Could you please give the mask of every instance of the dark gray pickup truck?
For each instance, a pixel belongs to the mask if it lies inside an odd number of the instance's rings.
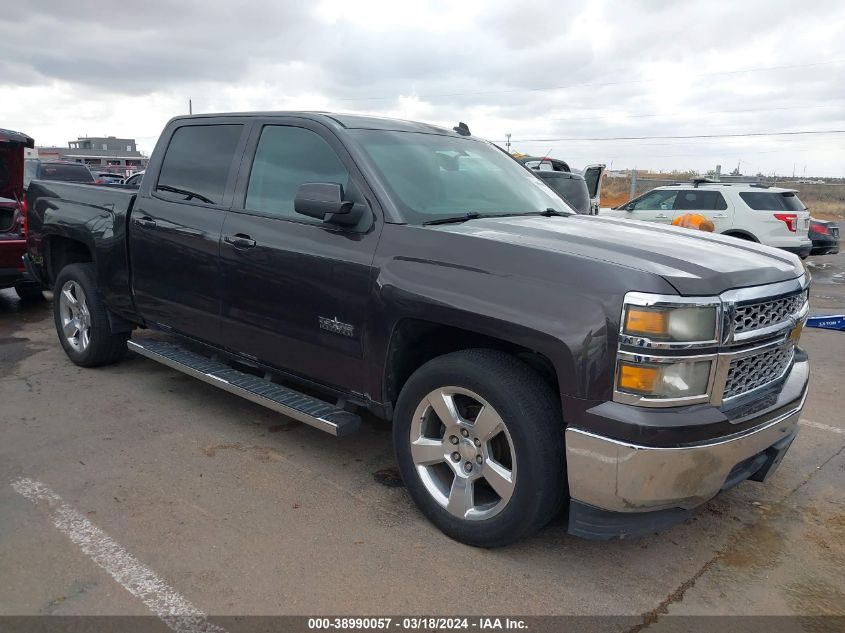
[[[796,256],[760,245],[682,229],[577,215],[528,169],[462,126],[449,130],[424,124],[360,116],[272,112],[178,117],[164,129],[139,190],[34,180],[29,189],[28,269],[54,291],[55,322],[60,342],[73,362],[89,367],[118,361],[128,349],[337,436],[357,431],[364,410],[392,421],[396,458],[409,493],[427,518],[454,539],[484,547],[501,546],[531,534],[566,507],[571,533],[592,539],[632,536],[669,526],[726,488],[748,479],[762,481],[773,472],[793,439],[808,387],[808,356],[796,345],[808,310],[808,278]],[[158,331],[128,340],[136,327]]]

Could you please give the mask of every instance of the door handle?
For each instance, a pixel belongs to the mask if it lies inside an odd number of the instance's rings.
[[[717,214],[712,216],[714,218],[726,218],[729,216],[722,214]]]
[[[239,233],[234,235],[224,237],[224,242],[230,244],[236,248],[252,248],[256,246],[256,241],[246,234]]]
[[[134,223],[139,226],[147,228],[155,228],[157,223],[154,219],[147,216],[142,217],[134,219]]]
[[[668,219],[668,216],[664,214],[659,214],[655,216],[655,218],[662,219]]]

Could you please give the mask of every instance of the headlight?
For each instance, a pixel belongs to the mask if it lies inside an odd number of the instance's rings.
[[[693,397],[707,394],[712,364],[712,360],[694,361],[677,361],[661,363],[641,363],[624,360],[619,360],[616,381],[617,390],[646,398],[655,398],[660,399]]]
[[[670,342],[685,342],[716,341],[717,306],[650,306],[626,305],[622,334]]]

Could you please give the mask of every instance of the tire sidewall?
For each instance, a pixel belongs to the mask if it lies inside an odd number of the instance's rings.
[[[99,317],[99,297],[97,293],[91,264],[72,264],[63,268],[56,279],[53,303],[54,322],[60,343],[68,357],[76,364],[83,366],[90,366],[95,364],[96,348],[101,344],[100,337],[109,334],[108,323],[102,323]],[[79,351],[73,348],[67,340],[63,332],[60,311],[60,299],[64,284],[71,280],[79,284],[83,290],[91,319],[89,344],[84,351]]]
[[[528,417],[533,413],[528,409],[549,408],[549,402],[520,403],[522,394],[514,394],[495,377],[491,377],[482,366],[462,359],[455,363],[448,362],[454,353],[427,363],[408,380],[398,399],[393,428],[394,447],[400,470],[408,490],[423,514],[449,536],[473,545],[493,547],[511,542],[535,530],[530,518],[543,514],[549,497],[560,497],[566,486],[563,464],[563,420],[558,418],[560,441],[557,446],[547,446],[532,429],[539,420]],[[471,390],[486,400],[504,420],[513,445],[517,472],[514,493],[506,507],[492,518],[476,521],[463,520],[451,514],[430,495],[417,472],[411,456],[410,431],[414,412],[427,394],[443,386],[454,386]],[[560,473],[561,481],[550,480],[549,471]],[[520,371],[535,373],[525,365],[511,358],[521,366]],[[555,464],[551,466],[541,460],[547,458]],[[547,419],[538,422],[548,424],[553,422]],[[560,487],[554,491],[549,490],[549,486]]]

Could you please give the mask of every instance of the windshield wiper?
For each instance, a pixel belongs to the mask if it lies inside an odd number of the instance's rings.
[[[465,221],[482,217],[480,213],[476,212],[468,212],[462,215],[440,218],[423,222],[423,225],[433,225],[465,222]]]
[[[521,217],[525,217],[533,215],[538,215],[546,217],[567,217],[573,215],[572,213],[559,211],[552,208],[548,208],[540,212],[517,212],[495,213],[483,214],[472,211],[459,216],[453,216],[426,221],[422,225],[431,225],[457,223],[461,223],[471,219],[486,218]]]
[[[199,194],[187,190],[165,185],[157,185],[156,190],[169,192],[186,196],[186,201],[195,198],[207,204],[214,204],[213,201]]]

